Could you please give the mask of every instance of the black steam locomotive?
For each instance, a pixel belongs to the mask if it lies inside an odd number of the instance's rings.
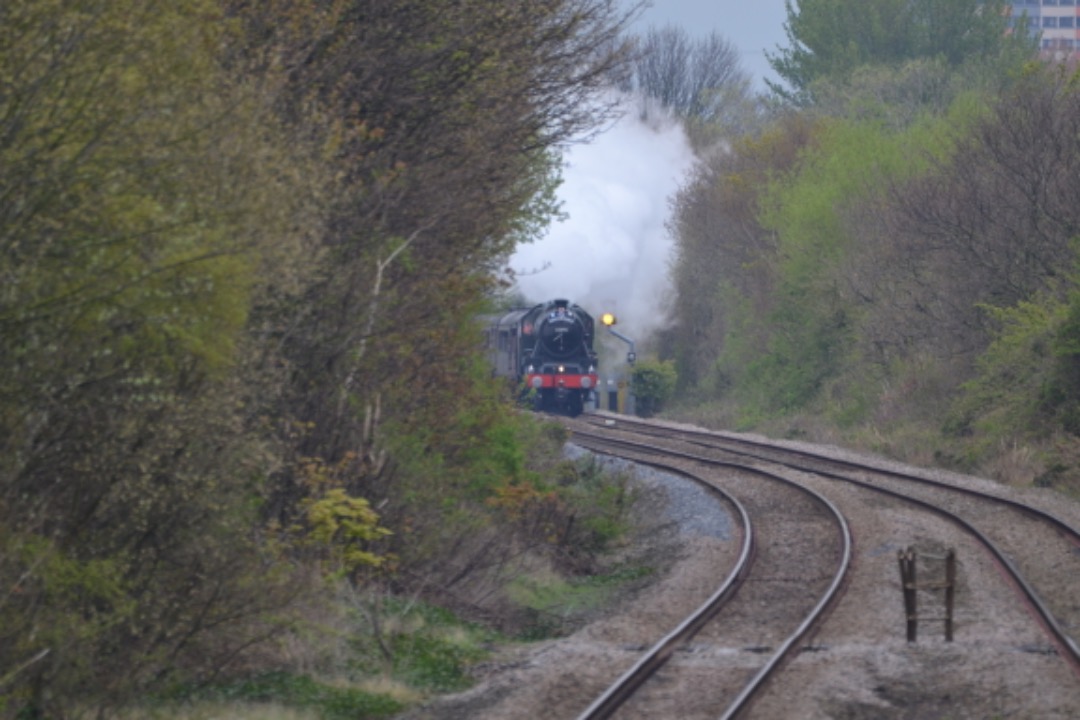
[[[564,299],[554,299],[526,309],[516,309],[498,317],[489,318],[486,333],[486,348],[495,376],[504,377],[521,384],[525,396],[530,398],[534,409],[578,416],[592,397],[597,384],[597,356],[593,348],[594,336],[594,320],[586,311]]]

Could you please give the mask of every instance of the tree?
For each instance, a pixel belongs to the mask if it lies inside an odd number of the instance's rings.
[[[761,321],[775,305],[779,251],[776,234],[761,224],[762,201],[773,179],[791,171],[802,154],[815,144],[819,124],[804,115],[790,114],[756,137],[746,136],[735,141],[728,151],[711,154],[697,167],[689,183],[676,194],[670,228],[676,242],[672,272],[674,292],[672,325],[667,344],[675,348],[680,386],[708,396],[720,395],[731,386],[732,376],[716,362],[723,353],[746,360],[756,352],[764,351],[768,325]]]
[[[821,80],[815,84],[815,108],[828,115],[863,120],[878,120],[894,130],[901,130],[919,121],[927,115],[938,116],[945,114],[958,95],[975,90],[980,84],[979,79],[952,70],[942,58],[921,58],[905,62],[902,66],[867,65],[856,69],[847,81]]]
[[[1035,44],[1022,29],[1010,33],[1008,6],[1003,0],[859,0],[787,0],[785,30],[789,44],[775,55],[767,54],[770,65],[787,87],[768,81],[770,88],[781,97],[803,104],[813,101],[815,83],[825,79],[845,83],[857,68],[868,65],[896,66],[912,60],[942,58],[951,68],[970,63],[999,67],[1033,56]]]
[[[714,31],[701,38],[691,39],[685,30],[674,26],[667,26],[661,29],[651,28],[639,42],[631,86],[684,120],[725,126],[730,134],[741,134],[751,121],[746,117],[752,104],[751,79],[740,66],[738,52],[734,45]]]
[[[611,115],[600,93],[612,71],[627,60],[629,47],[618,38],[629,18],[613,0],[547,0],[517,3],[477,0],[455,2],[350,0],[336,4],[279,0],[269,21],[262,5],[233,2],[233,12],[245,31],[246,45],[237,65],[267,68],[268,82],[281,82],[276,108],[286,124],[318,150],[335,181],[321,189],[327,216],[318,228],[320,249],[318,274],[299,302],[273,307],[265,322],[279,338],[289,376],[277,409],[287,420],[294,455],[275,477],[274,500],[265,507],[267,517],[286,526],[297,520],[309,489],[295,468],[310,460],[336,468],[346,456],[356,458],[334,477],[350,495],[369,499],[392,531],[409,522],[413,532],[390,535],[382,545],[398,553],[403,574],[436,573],[426,590],[460,575],[455,550],[476,545],[490,516],[478,495],[466,492],[477,475],[477,448],[493,443],[491,430],[504,424],[499,407],[472,359],[478,347],[473,319],[508,254],[554,209],[549,197],[558,171],[554,153],[560,143],[587,135]],[[442,517],[424,505],[456,508]],[[490,493],[496,482],[478,483]]]
[[[219,50],[229,39],[216,2],[13,0],[0,8],[0,310],[0,584],[0,704],[57,717],[121,702],[132,690],[172,678],[206,678],[272,632],[265,611],[281,606],[291,594],[274,580],[280,568],[255,543],[253,509],[262,493],[261,483],[278,461],[270,437],[245,408],[266,389],[253,361],[267,350],[247,328],[252,308],[295,284],[305,265],[301,233],[305,192],[297,179],[318,171],[297,162],[254,88],[221,72]]]
[[[503,257],[549,213],[557,144],[594,129],[611,108],[590,102],[627,50],[617,39],[627,19],[611,0],[320,2],[315,0],[138,2],[134,0],[14,0],[0,5],[0,421],[0,713],[64,716],[72,709],[103,714],[141,688],[206,679],[245,659],[288,618],[271,615],[313,583],[284,582],[297,566],[339,572],[358,585],[389,549],[402,549],[402,582],[423,588],[428,570],[448,583],[476,569],[473,558],[505,552],[488,541],[495,514],[483,502],[524,474],[516,462],[485,463],[482,450],[514,446],[497,390],[479,369],[473,319]],[[442,563],[464,546],[462,565]]]
[[[878,222],[867,225],[867,247],[876,255],[856,277],[859,291],[873,302],[877,318],[873,335],[882,348],[919,347],[941,357],[960,356],[968,363],[988,345],[991,327],[985,307],[1010,307],[1041,294],[1062,296],[1064,277],[1072,266],[1075,250],[1072,243],[1080,228],[1068,178],[1079,170],[1080,154],[1076,139],[1080,129],[1075,116],[1080,108],[1070,75],[1057,69],[1034,69],[987,109],[981,103],[971,110],[959,104],[948,122],[949,140],[923,156],[933,161],[924,172],[895,187],[886,206],[874,212]],[[891,277],[879,282],[884,267]]]

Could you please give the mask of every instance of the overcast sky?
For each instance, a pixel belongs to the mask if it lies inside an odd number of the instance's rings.
[[[754,77],[756,87],[764,89],[763,77],[776,78],[764,56],[766,50],[775,54],[778,46],[787,46],[787,41],[783,26],[786,19],[784,0],[652,0],[651,5],[641,16],[635,27],[643,31],[651,25],[661,27],[668,24],[679,26],[693,34],[706,34],[714,30],[731,42],[740,50],[740,65]],[[635,0],[620,0],[628,8]]]

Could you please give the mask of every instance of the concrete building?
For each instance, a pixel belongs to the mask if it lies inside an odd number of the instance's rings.
[[[1053,60],[1064,60],[1076,57],[1080,50],[1080,0],[1014,0],[1011,9],[1011,19],[1015,25],[1025,13],[1029,20],[1029,31],[1040,38],[1040,50],[1043,58]]]

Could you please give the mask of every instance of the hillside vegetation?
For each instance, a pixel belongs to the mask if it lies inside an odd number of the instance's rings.
[[[1077,265],[1080,83],[1071,68],[1042,64],[1022,31],[1008,34],[1000,4],[969,0],[817,0],[789,8],[789,47],[772,59],[783,85],[758,98],[729,44],[717,34],[690,43],[675,30],[649,32],[637,43],[624,33],[636,9],[616,0],[170,0],[4,0],[0,15],[0,718],[218,717],[234,706],[255,706],[252,717],[387,717],[431,694],[468,686],[467,668],[494,642],[542,637],[571,627],[576,607],[594,605],[651,569],[617,564],[636,496],[630,479],[562,458],[565,431],[518,412],[479,356],[477,318],[513,284],[504,262],[556,217],[562,145],[602,129],[613,119],[612,85],[646,93],[681,117],[702,162],[674,200],[671,320],[639,367],[643,414],[672,413],[720,426],[836,440],[1075,493],[1080,491],[1080,276]]]
[[[890,22],[871,23],[837,3],[802,3],[788,14],[789,46],[771,60],[787,85],[773,122],[718,146],[700,148],[705,158],[677,198],[671,228],[675,238],[673,327],[658,343],[678,365],[680,414],[708,424],[853,444],[924,463],[980,472],[1012,483],[1049,485],[1074,494],[1080,492],[1077,306],[1077,242],[1080,214],[1073,186],[1080,159],[1080,84],[1073,66],[1038,61],[1024,33],[1006,33],[1005,16],[978,12],[983,3],[941,3],[880,1],[871,10]],[[964,54],[934,42],[934,37],[980,38]]]
[[[523,561],[581,573],[617,529],[623,508],[606,483],[557,462],[560,435],[514,415],[478,360],[474,317],[496,286],[501,262],[515,243],[530,240],[554,211],[550,193],[558,177],[555,146],[604,122],[608,108],[590,99],[627,56],[618,34],[626,19],[609,0],[321,2],[306,0],[13,0],[0,4],[0,503],[0,717],[108,717],[139,699],[172,697],[233,678],[289,672],[239,695],[252,698],[298,697],[360,711],[363,701],[333,688],[304,686],[304,672],[347,683],[391,672],[411,655],[385,617],[405,617],[378,598],[436,602],[472,617],[506,618],[511,632],[531,626],[499,611]]]

